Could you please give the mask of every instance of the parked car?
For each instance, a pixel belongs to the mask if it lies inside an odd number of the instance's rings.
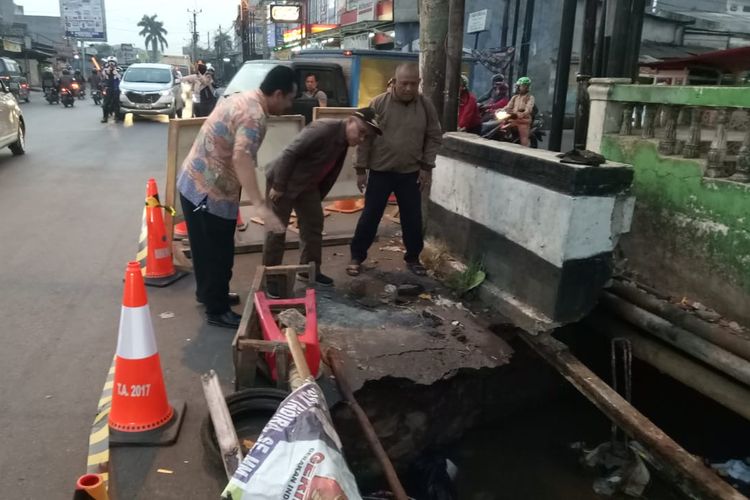
[[[149,115],[165,114],[173,118],[181,113],[184,103],[181,93],[179,75],[169,64],[157,64],[137,63],[129,66],[123,76],[120,86],[120,114]]]
[[[25,152],[25,123],[23,114],[14,95],[4,81],[0,79],[0,148],[8,147],[14,156],[23,155]]]
[[[5,57],[0,57],[0,78],[19,102],[22,100],[29,103],[29,86],[27,80],[23,75],[17,62],[12,59]]]
[[[304,116],[307,122],[311,121],[313,108],[318,106],[317,100],[302,97],[302,93],[305,89],[305,79],[308,74],[312,73],[317,76],[320,90],[324,91],[328,98],[327,106],[332,107],[346,107],[350,105],[348,90],[342,69],[339,64],[333,63],[310,61],[282,61],[254,60],[245,62],[227,86],[222,95],[226,97],[232,94],[258,88],[269,71],[277,65],[284,65],[292,68],[297,76],[298,88],[298,94],[294,101],[292,110],[289,114],[299,114]]]

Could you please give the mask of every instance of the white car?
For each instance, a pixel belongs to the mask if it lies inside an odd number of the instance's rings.
[[[24,155],[25,151],[25,123],[22,112],[15,97],[6,84],[0,80],[0,147],[8,147],[14,156]]]
[[[132,113],[136,115],[150,115],[165,114],[172,118],[180,115],[184,104],[180,85],[181,79],[179,73],[167,64],[156,64],[139,63],[130,65],[124,74],[120,83],[120,114]]]

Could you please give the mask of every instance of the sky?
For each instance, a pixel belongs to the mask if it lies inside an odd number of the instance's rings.
[[[143,16],[157,14],[157,19],[162,21],[168,33],[166,37],[168,46],[163,53],[170,54],[181,54],[181,48],[185,45],[189,45],[191,36],[189,23],[192,19],[192,14],[188,13],[188,9],[203,10],[197,16],[198,31],[200,36],[200,45],[206,46],[207,35],[210,31],[212,40],[219,27],[225,32],[232,30],[232,23],[236,17],[239,0],[105,0],[105,7],[108,44],[131,43],[138,47],[144,48],[143,38],[138,35],[140,29],[135,25]],[[59,0],[14,0],[17,5],[22,5],[26,15],[39,15],[56,16],[60,15]]]

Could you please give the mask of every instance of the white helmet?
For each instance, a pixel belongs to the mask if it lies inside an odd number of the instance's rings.
[[[116,65],[118,61],[116,57],[114,56],[109,56],[106,61],[107,63],[112,62],[114,62]]]

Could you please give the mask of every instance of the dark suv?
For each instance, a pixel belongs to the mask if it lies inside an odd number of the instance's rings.
[[[12,59],[4,57],[0,57],[0,78],[6,85],[19,102],[22,100],[29,103],[29,88],[27,80],[22,74],[18,63]]]
[[[312,109],[318,106],[318,100],[302,97],[305,88],[305,79],[308,74],[315,74],[319,83],[318,88],[327,94],[327,107],[348,107],[350,102],[346,84],[342,69],[339,64],[308,61],[293,61],[255,60],[245,62],[231,81],[224,92],[224,96],[258,88],[268,72],[277,65],[289,66],[294,70],[297,77],[298,91],[290,114],[304,115],[307,124],[312,120]]]

